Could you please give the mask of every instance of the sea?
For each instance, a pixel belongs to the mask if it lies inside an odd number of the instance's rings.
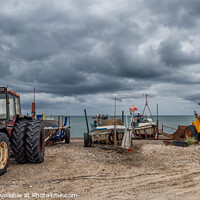
[[[178,125],[183,125],[187,126],[191,124],[191,120],[192,121],[196,120],[194,116],[187,116],[189,115],[183,116],[184,115],[176,116],[175,115],[169,116],[170,115],[166,116],[162,115],[158,117],[159,127],[160,130],[162,126],[162,125],[171,127],[175,129],[179,128],[178,127]],[[71,116],[70,119],[71,128],[70,133],[71,131],[71,137],[83,137],[83,134],[87,132],[87,130],[86,121],[84,116]],[[126,120],[126,115],[124,119],[124,120],[126,127],[129,126],[130,122],[130,116],[127,116],[127,120]],[[171,134],[175,131],[175,130],[167,128],[164,128],[164,132]],[[90,123],[92,123],[92,116],[88,116],[87,119],[88,117],[89,128],[91,128]],[[157,122],[157,116],[153,116],[154,121]],[[121,118],[121,116],[117,116],[117,118]],[[128,121],[128,126],[125,122]]]

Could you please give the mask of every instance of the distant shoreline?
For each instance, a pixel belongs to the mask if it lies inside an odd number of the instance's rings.
[[[182,116],[180,117],[187,116],[185,117],[193,116],[195,115],[159,115],[157,116],[166,117],[164,116],[168,117],[173,116],[171,117],[175,117]],[[83,115],[68,115],[71,117],[86,117]],[[93,114],[95,115],[87,115],[88,117],[92,117],[98,114]],[[116,117],[120,117],[123,115],[116,115]],[[108,115],[109,117],[113,117],[113,115]],[[155,117],[158,115],[153,115],[151,116]],[[128,117],[130,115],[129,113]],[[101,114],[100,112],[99,114]]]

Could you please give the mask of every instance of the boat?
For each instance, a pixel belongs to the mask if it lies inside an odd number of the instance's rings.
[[[112,144],[114,144],[114,131],[116,127],[116,131],[117,141],[119,144],[122,140],[124,135],[124,133],[126,130],[126,128],[121,119],[109,119],[108,116],[100,115],[96,115],[93,119],[92,123],[90,124],[91,126],[91,135],[92,143]]]
[[[156,123],[150,118],[146,118],[145,121],[142,121],[138,123],[138,125],[133,127],[133,133],[135,137],[148,138],[153,138],[155,134]]]
[[[151,138],[155,138],[156,123],[154,122],[149,105],[148,104],[147,97],[148,95],[146,93],[146,101],[144,109],[142,114],[141,116],[139,112],[137,112],[136,116],[134,112],[138,110],[137,109],[133,104],[132,107],[133,108],[129,108],[131,115],[131,123],[130,127],[132,131],[134,138],[145,138],[143,139]],[[147,116],[144,115],[145,110],[147,107],[149,111],[149,115]]]

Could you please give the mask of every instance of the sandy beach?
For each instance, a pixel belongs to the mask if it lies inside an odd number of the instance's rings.
[[[25,199],[36,199],[33,195],[34,193],[43,194],[55,193],[66,194],[77,194],[77,199],[135,199],[139,200],[146,199],[199,199],[200,195],[200,150],[198,145],[184,148],[180,147],[165,146],[162,141],[133,141],[134,145],[131,153],[124,153],[111,150],[105,150],[97,147],[83,148],[83,140],[73,138],[70,144],[60,143],[46,147],[45,162],[41,164],[27,164],[21,165],[16,163],[12,158],[7,172],[4,176],[0,177],[0,188],[1,194],[14,193],[24,195],[25,193],[31,195]],[[63,197],[56,199],[67,199]]]

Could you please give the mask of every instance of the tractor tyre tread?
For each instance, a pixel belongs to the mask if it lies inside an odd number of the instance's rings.
[[[68,143],[66,144],[70,143],[70,131],[71,130],[67,129],[65,131],[65,143]]]
[[[26,154],[29,161],[29,162],[34,163],[40,163],[44,162],[45,141],[45,137],[44,132],[43,125],[42,121],[38,120],[30,120],[29,123],[26,140]]]
[[[193,138],[197,140],[199,140],[199,133],[197,131],[195,126],[194,125],[190,125],[186,127],[184,131],[184,138],[186,138],[186,130],[188,130],[188,128],[191,132],[191,138]]]
[[[26,135],[27,128],[28,122],[27,120],[21,120],[17,122],[16,123],[12,132],[11,141],[11,148],[14,154],[15,160],[20,164],[26,163],[28,162],[25,149]]]

